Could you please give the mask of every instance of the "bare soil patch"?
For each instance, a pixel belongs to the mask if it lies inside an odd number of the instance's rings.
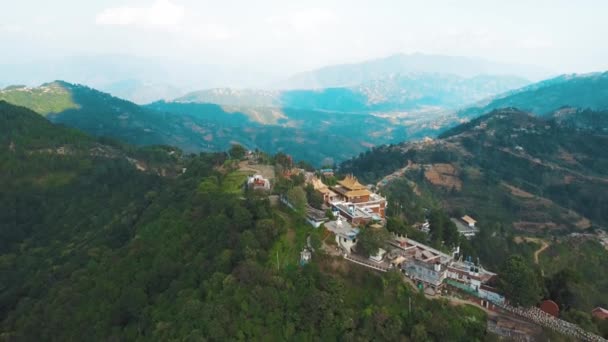
[[[535,197],[534,195],[523,190],[517,187],[516,187],[502,181],[502,185],[508,189],[512,195],[522,198],[530,199]]]
[[[436,186],[444,187],[450,189],[454,188],[459,191],[462,189],[462,182],[458,176],[456,169],[453,165],[449,164],[432,164],[427,166],[424,174],[426,179],[432,184]]]

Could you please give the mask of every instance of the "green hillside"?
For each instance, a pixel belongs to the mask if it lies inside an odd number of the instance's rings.
[[[593,331],[604,329],[599,322],[593,323],[588,312],[595,307],[606,305],[605,259],[608,254],[600,242],[608,224],[608,178],[605,171],[608,165],[608,112],[571,109],[540,118],[516,109],[504,109],[495,111],[447,131],[436,140],[379,147],[343,163],[340,172],[353,173],[368,182],[378,182],[389,201],[388,214],[400,216],[408,224],[423,222],[429,208],[441,208],[455,218],[468,214],[476,219],[481,232],[460,247],[468,255],[479,257],[487,267],[498,267],[511,254],[522,254],[531,265],[535,263],[534,250],[540,250],[539,270],[545,273],[546,290],[545,297],[555,300],[563,310],[562,317]],[[549,247],[540,251],[542,239]],[[411,228],[408,234],[421,234]]]
[[[29,108],[42,115],[47,115],[55,113],[60,113],[67,110],[79,108],[79,104],[77,104],[73,98],[71,91],[65,87],[65,83],[61,82],[53,82],[44,84],[39,87],[33,88],[22,86],[11,86],[4,89],[0,90],[0,99],[13,104]]]
[[[598,110],[608,109],[608,72],[601,73],[564,75],[544,81],[503,94],[458,112],[458,117],[473,118],[496,109],[512,107],[542,116],[549,115],[563,107]]]
[[[406,166],[409,161],[415,165],[409,172],[413,180],[419,181],[443,198],[449,207],[474,213],[480,217],[486,216],[490,222],[497,221],[515,225],[521,229],[536,232],[559,230],[574,230],[591,225],[606,226],[608,221],[605,210],[608,200],[605,195],[608,184],[604,171],[608,165],[608,154],[604,147],[608,142],[607,121],[594,119],[607,117],[607,112],[582,111],[569,115],[578,122],[589,121],[595,122],[592,128],[573,127],[568,120],[552,118],[543,119],[534,117],[520,111],[507,109],[497,111],[454,128],[442,134],[439,139],[430,142],[410,143],[376,148],[342,165],[343,172],[352,172],[369,181],[376,181],[398,169]]]
[[[365,340],[482,340],[485,335],[485,313],[470,306],[452,306],[442,301],[428,301],[423,295],[413,292],[395,272],[382,276],[321,253],[316,253],[312,263],[305,267],[298,267],[298,254],[312,230],[302,219],[288,210],[272,206],[265,196],[234,192],[234,174],[225,167],[225,153],[183,156],[176,150],[164,147],[140,149],[89,136],[51,123],[29,110],[0,102],[0,163],[3,171],[0,177],[0,203],[3,207],[0,218],[0,335],[3,340],[88,340],[354,340],[359,338]],[[403,309],[411,302],[412,310]]]

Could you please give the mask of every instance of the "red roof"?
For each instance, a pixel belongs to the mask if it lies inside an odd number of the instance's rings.
[[[559,307],[554,301],[550,300],[546,300],[541,303],[540,308],[543,311],[555,317],[559,317]]]
[[[605,309],[600,307],[593,309],[592,312],[591,312],[593,316],[602,319],[608,319],[608,310]]]

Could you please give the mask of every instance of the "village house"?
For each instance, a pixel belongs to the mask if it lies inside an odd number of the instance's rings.
[[[592,316],[597,318],[600,319],[604,319],[602,320],[608,319],[608,310],[601,307],[597,307],[591,311]]]
[[[460,254],[460,248],[455,248],[452,255],[447,254],[411,239],[397,234],[393,234],[394,238],[390,243],[397,248],[389,253],[393,258],[392,265],[400,268],[406,276],[423,286],[432,289],[436,294],[446,283],[474,294],[480,298],[495,303],[504,303],[504,297],[489,285],[497,275],[470,261],[463,261],[455,258]]]
[[[254,174],[256,175],[249,176],[247,180],[247,186],[249,189],[256,190],[262,190],[267,191],[271,188],[269,180],[258,174]]]
[[[477,221],[468,215],[466,215],[459,219],[451,218],[451,221],[455,224],[457,229],[459,233],[469,239],[476,235],[480,231],[476,226]]]
[[[309,205],[307,205],[306,210],[306,221],[310,224],[315,228],[321,227],[320,226],[324,223],[328,221],[328,219],[324,211],[314,208]]]
[[[328,169],[321,169],[319,172],[325,177],[332,177],[334,176],[334,172],[333,169],[326,168]]]

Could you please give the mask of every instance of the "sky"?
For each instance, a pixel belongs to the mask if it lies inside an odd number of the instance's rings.
[[[372,1],[312,0],[300,1],[278,0],[241,1],[231,0],[214,1],[196,0],[61,0],[45,1],[21,0],[4,3],[0,12],[0,63],[7,64],[79,56],[120,55],[156,58],[167,63],[199,64],[240,69],[275,77],[328,65],[354,62],[401,53],[421,53],[479,57],[493,61],[541,66],[557,73],[602,71],[608,69],[608,20],[604,17],[608,11],[608,1],[576,0],[525,0],[458,0],[376,0]]]

